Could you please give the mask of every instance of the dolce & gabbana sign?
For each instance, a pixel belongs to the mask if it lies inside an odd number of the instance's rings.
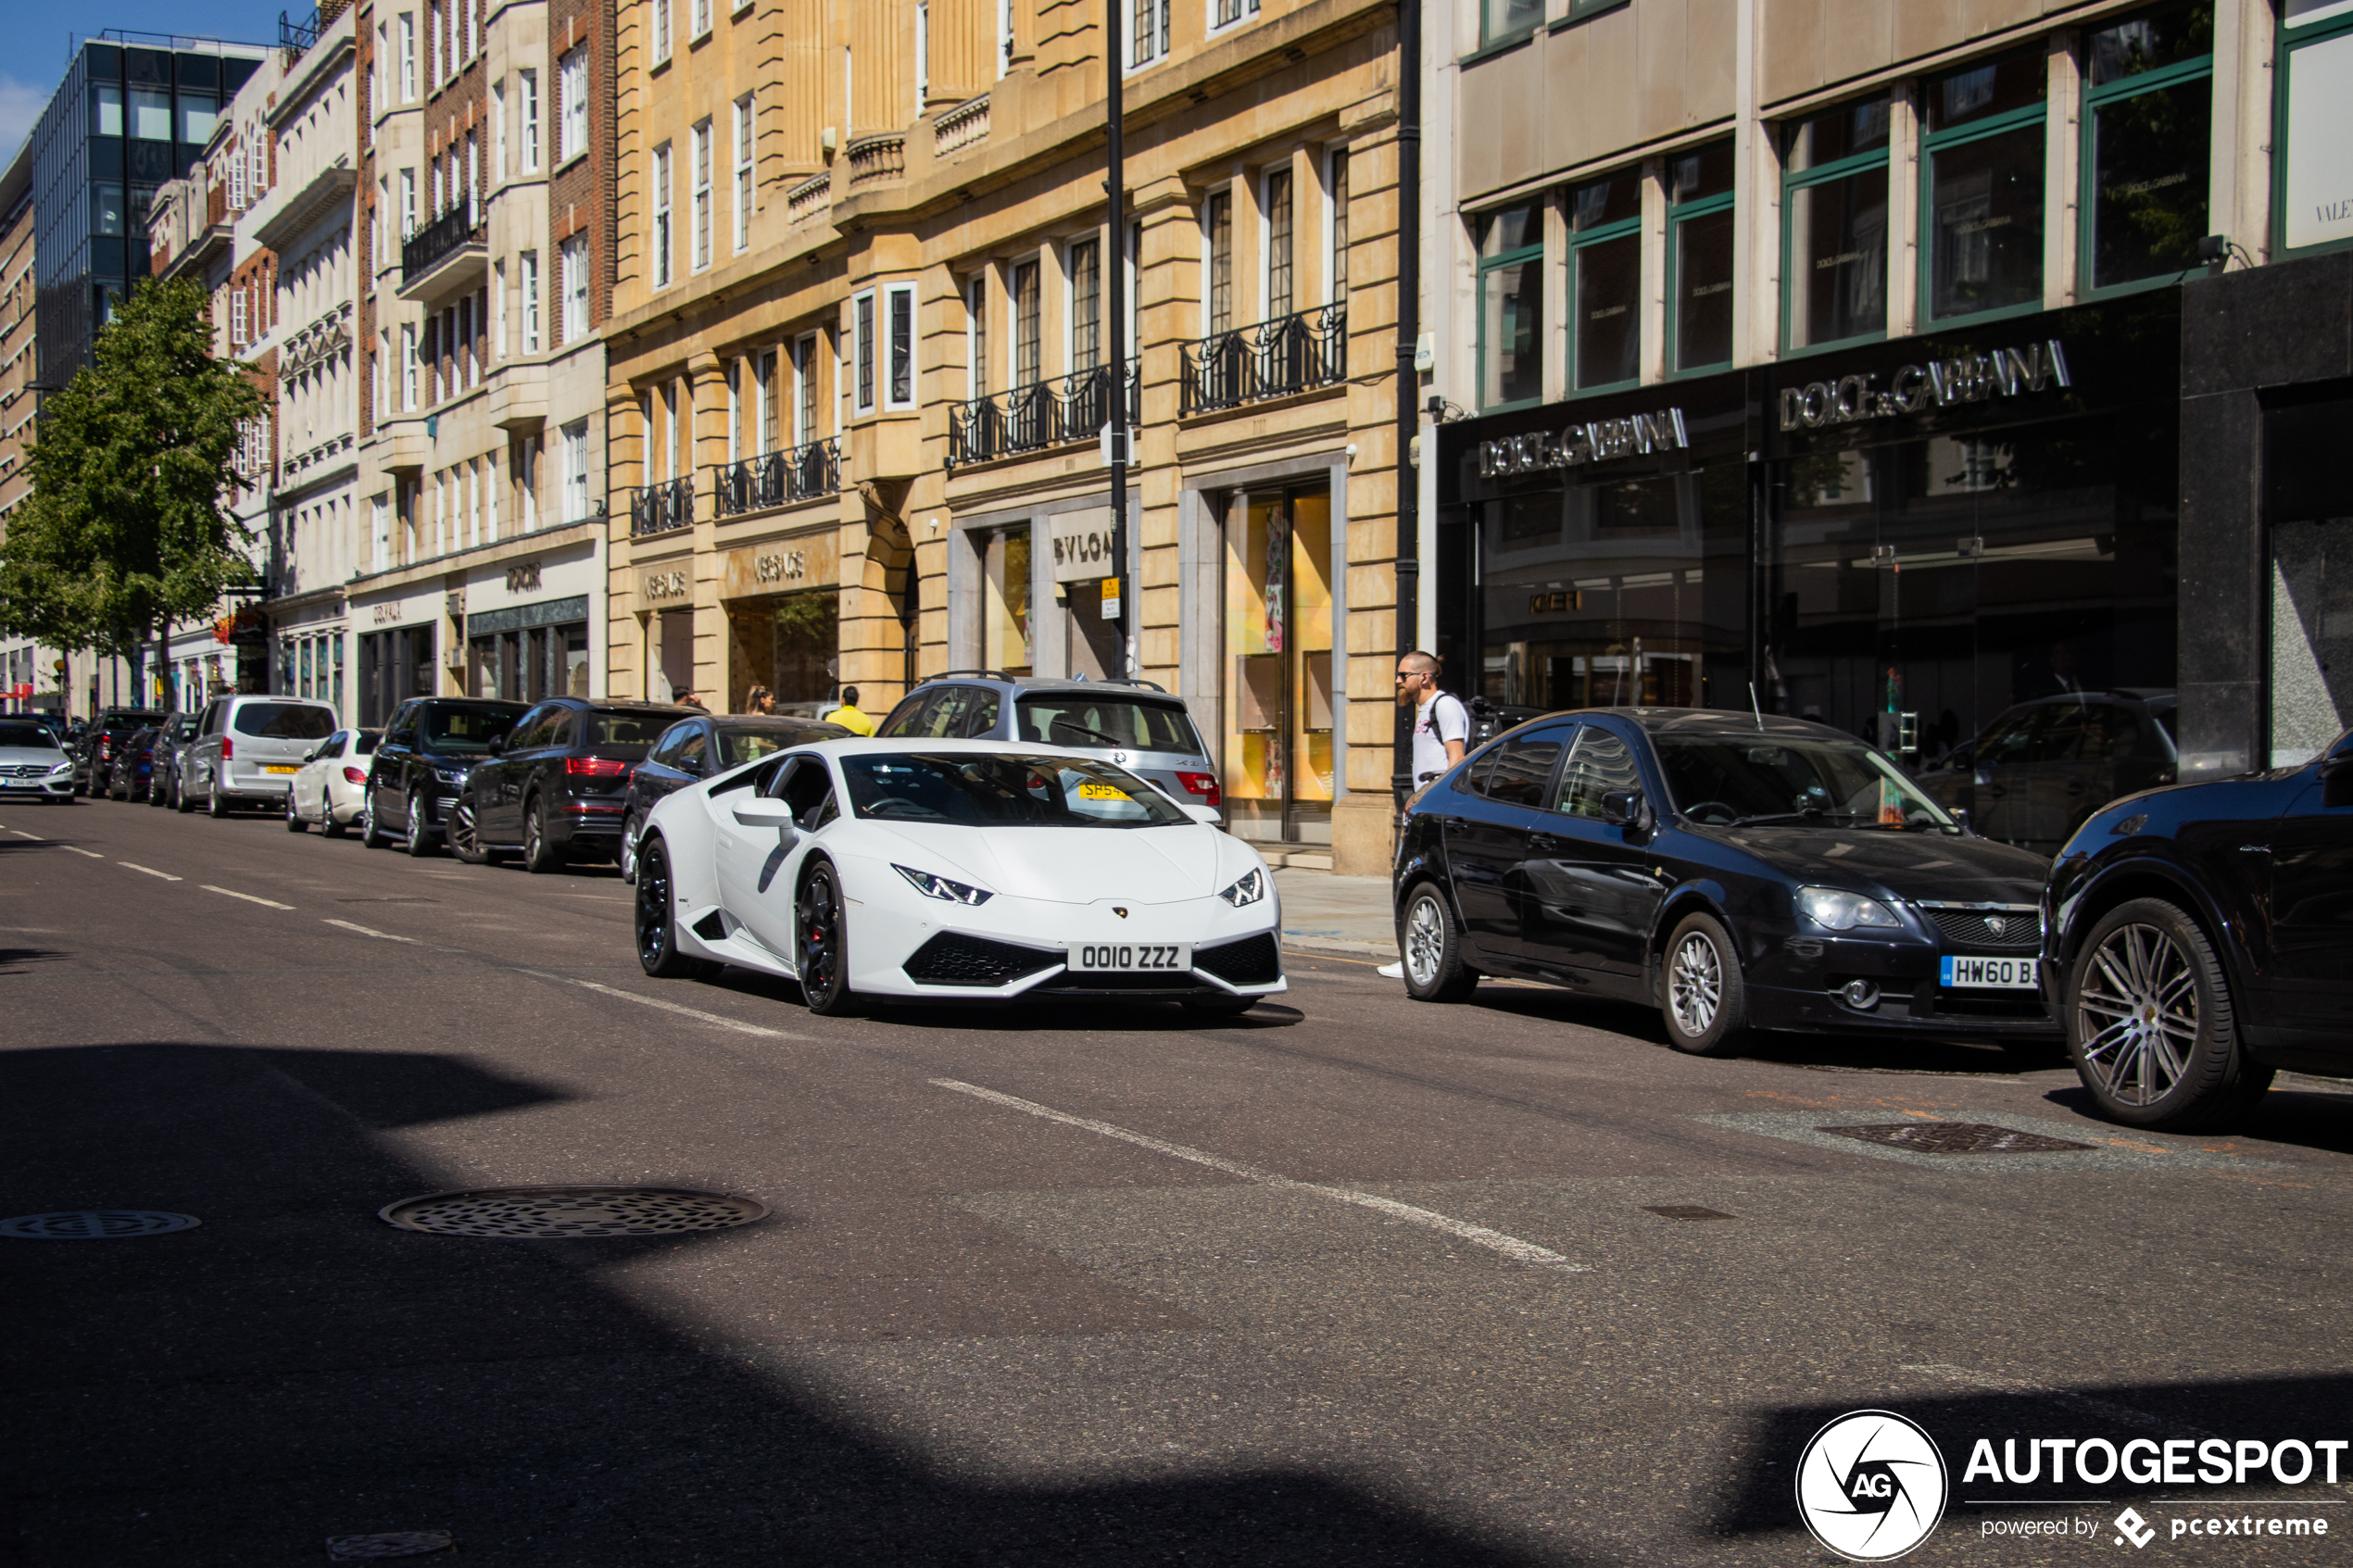
[[[1825,428],[2045,391],[2047,386],[2070,387],[2071,382],[2061,341],[2054,339],[2028,345],[1901,366],[1881,383],[1877,374],[1853,374],[1781,389],[1778,422],[1782,433]]]
[[[1689,442],[1681,408],[1670,408],[1660,412],[1571,425],[1556,431],[1541,431],[1481,442],[1478,449],[1478,477],[1488,479],[1569,468],[1617,458],[1650,454],[1659,450],[1688,448]]]

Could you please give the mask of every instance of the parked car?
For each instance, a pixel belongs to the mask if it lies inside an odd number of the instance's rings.
[[[2007,1038],[2053,1035],[2035,981],[2044,858],[1973,835],[1914,786],[1894,761],[1842,732],[1806,721],[1701,709],[1612,709],[1553,714],[1507,733],[1434,781],[1410,801],[1392,884],[1407,990],[1416,1000],[1460,1001],[1483,973],[1516,976],[1660,1008],[1670,1045],[1696,1055],[1730,1054],[1747,1028]]]
[[[239,804],[261,804],[282,811],[284,795],[304,757],[336,727],[336,710],[325,701],[285,696],[237,695],[212,699],[200,715],[196,734],[182,753],[176,802],[182,812],[203,800],[208,815],[220,819]]]
[[[489,698],[419,697],[401,703],[384,727],[372,757],[359,820],[363,846],[373,849],[399,837],[412,857],[429,855],[441,847],[450,809],[463,788],[469,770],[487,757],[528,709],[524,703]]]
[[[37,798],[46,802],[70,803],[75,797],[72,759],[62,747],[54,730],[29,718],[0,719],[0,799]]]
[[[162,730],[160,724],[135,730],[113,749],[113,761],[106,778],[106,792],[109,798],[128,802],[145,799],[151,792],[154,750]]]
[[[635,842],[654,805],[675,790],[785,749],[824,739],[848,737],[853,733],[835,724],[762,715],[736,717],[698,716],[673,724],[656,740],[647,759],[633,771],[623,801],[621,866],[624,881],[635,882]]]
[[[2004,710],[1975,741],[1964,742],[1918,778],[1920,789],[1947,809],[1968,811],[1971,826],[1982,835],[2051,855],[2092,812],[2120,797],[2174,782],[2176,775],[2175,695],[2169,691],[2122,690],[2039,698]]]
[[[2184,1130],[2223,1123],[2259,1099],[2279,1069],[2345,1078],[2353,1071],[2353,731],[2307,764],[2145,793],[2107,805],[2082,826],[2054,863],[2044,900],[2046,995],[2066,1033],[2080,1077],[2103,1114],[2134,1126]]]
[[[561,697],[535,706],[470,771],[448,819],[448,843],[454,854],[470,863],[484,863],[519,851],[527,871],[550,872],[571,859],[619,858],[625,797],[635,767],[673,722],[698,710],[678,705]]]
[[[1179,804],[1222,808],[1222,795],[1216,770],[1183,701],[1150,682],[1097,682],[1013,677],[992,671],[958,671],[921,684],[898,704],[876,729],[876,738],[958,738],[1035,744],[1087,752],[1142,776]]]
[[[94,797],[107,787],[117,749],[136,731],[157,723],[165,717],[160,711],[135,708],[110,708],[100,710],[84,728],[72,747],[77,792]]]
[[[152,752],[153,765],[147,803],[158,808],[181,805],[181,763],[186,749],[198,734],[203,715],[202,709],[173,712],[167,717]]]
[[[286,797],[285,821],[289,832],[304,832],[311,822],[318,822],[327,837],[340,836],[358,818],[365,800],[371,758],[383,731],[371,728],[336,730],[308,753],[293,777]]]
[[[671,794],[653,809],[640,845],[635,922],[640,965],[654,977],[700,973],[722,962],[797,979],[812,1012],[849,1012],[865,997],[986,1000],[1055,997],[1100,1001],[1179,1001],[1203,1013],[1237,1013],[1286,988],[1277,945],[1279,904],[1266,863],[1248,843],[1219,831],[1208,807],[1181,807],[1130,771],[1084,753],[994,742],[859,739],[824,742]]]

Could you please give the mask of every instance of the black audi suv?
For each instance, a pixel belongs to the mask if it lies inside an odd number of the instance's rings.
[[[635,883],[635,849],[644,820],[661,799],[673,791],[790,747],[855,734],[843,726],[816,721],[766,716],[698,716],[675,722],[657,739],[647,758],[632,771],[623,800],[621,865],[624,880]]]
[[[2152,791],[2112,803],[2088,819],[2059,852],[2045,897],[2047,992],[2085,1087],[2107,1116],[2139,1127],[2185,1129],[2220,1123],[2252,1104],[2283,1069],[2334,1077],[2353,1073],[2353,731],[2306,764]]]
[[[2045,1038],[2055,1033],[2036,987],[2044,857],[1977,837],[1916,788],[1894,762],[1844,733],[1805,721],[1704,709],[1611,709],[1552,714],[1506,733],[1433,782],[1410,802],[1392,883],[1407,988],[1417,1000],[1461,1000],[1482,973],[1523,977],[1660,1008],[1672,1045],[1699,1055],[1730,1053],[1747,1029],[1868,1032],[1946,1037]]]
[[[564,697],[534,706],[470,772],[449,815],[448,846],[460,859],[478,864],[518,852],[529,872],[555,872],[568,859],[615,859],[621,853],[623,815],[632,774],[667,728],[696,710],[681,705]]]
[[[523,703],[486,698],[425,697],[409,699],[394,711],[376,747],[358,822],[363,845],[372,849],[398,837],[412,857],[428,856],[442,846],[448,810],[463,788],[470,768],[485,759],[527,709]]]

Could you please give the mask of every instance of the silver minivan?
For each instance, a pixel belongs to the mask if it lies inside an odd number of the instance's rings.
[[[997,671],[953,671],[920,684],[894,708],[875,732],[882,737],[969,738],[1036,743],[1092,753],[1145,778],[1180,806],[1203,806],[1223,811],[1217,771],[1182,699],[1151,683],[1018,677]]]
[[[338,729],[338,710],[324,701],[284,696],[238,696],[215,698],[202,713],[196,736],[188,746],[182,759],[176,804],[181,811],[192,810],[200,800],[214,818],[224,816],[233,805],[253,804],[282,811],[292,779],[316,745]]]

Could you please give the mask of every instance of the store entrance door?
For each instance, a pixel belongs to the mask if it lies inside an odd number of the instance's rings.
[[[1330,497],[1327,482],[1229,495],[1225,521],[1226,634],[1228,683],[1226,698],[1225,794],[1232,832],[1250,840],[1303,845],[1330,844],[1334,774],[1333,606]]]

